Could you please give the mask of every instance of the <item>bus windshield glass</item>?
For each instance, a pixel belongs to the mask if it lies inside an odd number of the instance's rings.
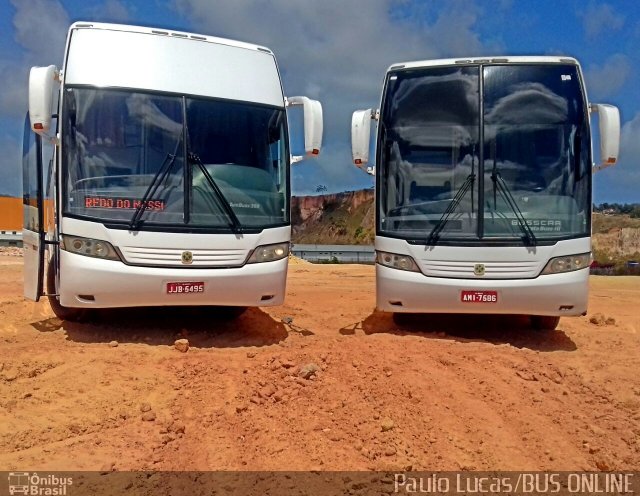
[[[286,225],[289,221],[288,201],[289,193],[289,153],[286,136],[286,117],[283,109],[250,103],[128,91],[68,86],[65,90],[62,119],[64,192],[64,214],[76,217],[134,226],[142,230],[146,226],[178,228],[193,228],[235,231],[239,228],[262,228]]]
[[[583,92],[577,66],[570,64],[490,64],[404,69],[388,74],[380,120],[377,163],[378,199],[378,230],[380,234],[427,242],[480,242],[535,243],[590,235],[591,176],[590,137]]]

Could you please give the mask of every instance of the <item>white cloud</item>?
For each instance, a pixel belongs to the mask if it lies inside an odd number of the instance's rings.
[[[5,116],[16,118],[24,115],[27,111],[27,86],[29,66],[23,63],[10,62],[0,61],[0,78],[4,83],[2,91],[0,91],[0,112]]]
[[[30,0],[26,2],[22,0],[10,0],[16,10],[13,20],[15,40],[28,52],[28,56],[38,63],[59,63],[62,59],[65,39],[70,20],[66,11],[60,2],[56,0]]]
[[[637,188],[640,178],[640,112],[638,112],[632,120],[623,124],[621,131],[620,156],[621,161],[629,168],[630,173],[633,173],[636,180],[633,186]],[[640,193],[637,195],[640,197]]]
[[[22,179],[21,172],[21,144],[13,135],[5,134],[0,137],[0,149],[2,153],[0,160],[0,194],[18,195],[21,189]]]
[[[624,24],[626,18],[622,15],[617,13],[611,5],[604,3],[598,4],[592,1],[587,7],[586,11],[582,14],[583,18],[583,27],[588,38],[595,38],[605,31],[613,31],[621,29]]]
[[[59,1],[55,0],[10,0],[16,10],[13,20],[15,41],[24,49],[24,55],[19,63],[14,61],[0,60],[0,76],[4,83],[3,90],[0,96],[0,113],[9,117],[22,117],[27,109],[27,91],[29,70],[31,66],[55,64],[60,67],[63,59],[66,36],[70,20],[66,11]]]
[[[101,22],[126,23],[130,22],[132,18],[132,14],[129,7],[119,0],[106,0],[105,3],[90,10],[90,20],[93,20]]]
[[[31,66],[53,64],[61,66],[67,32],[70,21],[68,14],[60,2],[56,0],[10,0],[16,12],[13,18],[14,38],[23,51],[20,58],[14,57],[0,60],[0,77],[3,82],[3,87],[0,93],[0,114],[2,118],[1,124],[0,148],[3,152],[0,156],[0,192],[19,195],[21,187],[21,150],[20,150],[22,123],[27,110],[28,95],[27,94],[29,70]]]
[[[640,111],[632,119],[624,123],[621,130],[620,157],[619,164],[597,173],[594,179],[594,196],[597,204],[604,201],[625,203],[640,202],[640,193],[638,189],[640,181],[640,138]]]
[[[176,10],[194,26],[194,30],[207,34],[246,41],[269,47],[276,55],[283,76],[285,95],[305,94],[322,101],[325,121],[324,143],[332,143],[332,149],[323,150],[317,166],[324,176],[316,178],[330,189],[349,188],[360,180],[359,171],[350,169],[349,130],[352,112],[359,108],[375,107],[379,104],[381,87],[386,68],[391,64],[408,60],[477,55],[482,53],[484,47],[474,29],[479,10],[474,1],[466,0],[438,3],[439,7],[394,0],[325,0],[321,2],[292,2],[288,0],[237,0],[233,2],[212,4],[209,0],[173,0]],[[428,16],[424,16],[425,9],[431,9]]]
[[[590,66],[585,75],[587,82],[587,87],[590,94],[598,98],[609,97],[615,94],[626,83],[630,76],[632,66],[628,56],[621,54],[614,54],[607,59],[602,66],[594,65]]]

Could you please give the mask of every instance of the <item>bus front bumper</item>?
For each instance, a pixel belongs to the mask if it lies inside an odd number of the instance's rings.
[[[153,306],[181,306],[204,305],[237,306],[273,306],[282,304],[285,296],[288,262],[287,258],[278,261],[249,264],[236,268],[202,269],[147,267],[126,265],[119,261],[103,260],[70,253],[60,250],[61,274],[59,292],[61,305],[67,307],[92,308],[107,308]],[[168,293],[168,283],[204,283],[204,291],[189,293]]]
[[[376,264],[376,290],[377,310],[400,313],[453,313],[482,314],[513,314],[559,316],[572,316],[584,314],[587,310],[589,269],[550,275],[540,276],[534,279],[505,280],[453,279],[428,277],[421,273],[398,270]],[[478,291],[497,296],[495,302],[477,302],[463,301],[463,291]]]

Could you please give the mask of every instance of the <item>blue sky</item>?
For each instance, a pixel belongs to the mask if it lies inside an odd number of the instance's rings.
[[[594,202],[640,202],[640,2],[634,0],[603,2],[584,0],[431,0],[228,0],[0,0],[0,75],[3,81],[0,103],[0,193],[18,194],[20,187],[20,141],[27,102],[26,87],[30,65],[61,65],[67,28],[72,21],[85,20],[141,24],[231,38],[267,46],[276,53],[287,95],[305,95],[322,101],[325,119],[324,144],[321,158],[293,166],[293,194],[312,194],[320,184],[332,192],[372,186],[371,178],[351,165],[349,137],[350,116],[353,110],[378,106],[384,70],[393,63],[410,60],[467,56],[561,54],[575,57],[582,63],[591,102],[617,104],[623,121],[620,164],[594,175]]]

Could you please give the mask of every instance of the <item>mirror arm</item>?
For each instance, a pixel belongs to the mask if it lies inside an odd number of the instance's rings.
[[[592,168],[592,173],[598,172],[611,166],[615,164],[609,164],[605,163],[601,164],[597,164],[593,163]]]
[[[49,143],[54,146],[58,146],[60,142],[59,136],[57,135],[55,136],[43,135],[43,138],[48,140]]]

